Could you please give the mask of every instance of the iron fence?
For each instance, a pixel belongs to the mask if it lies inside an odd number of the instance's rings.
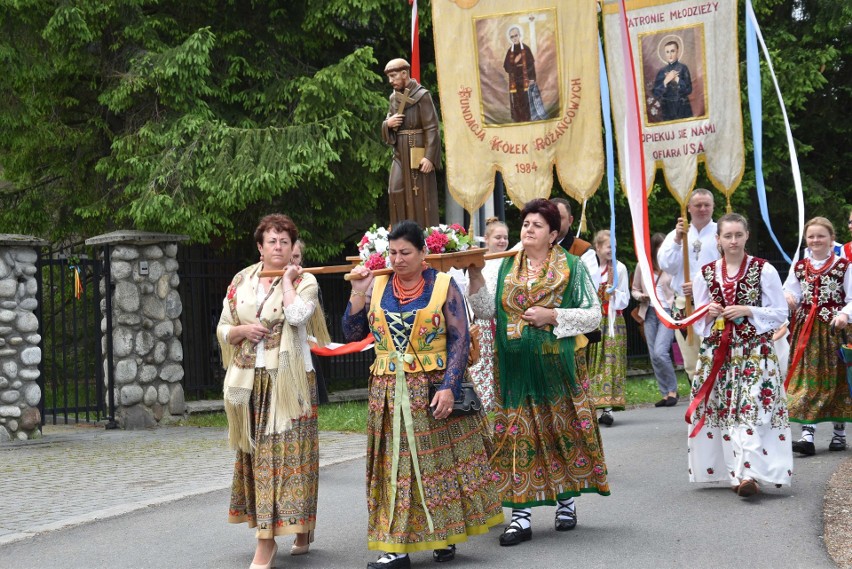
[[[113,414],[107,391],[111,394],[113,388],[104,386],[104,368],[102,364],[103,335],[101,328],[101,308],[102,294],[100,284],[103,268],[98,249],[77,244],[41,252],[37,262],[37,305],[35,312],[39,322],[40,347],[42,354],[38,384],[43,394],[39,407],[43,422],[62,423],[96,422],[105,419],[112,420]]]

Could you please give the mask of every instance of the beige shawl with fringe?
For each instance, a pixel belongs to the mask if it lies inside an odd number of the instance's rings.
[[[304,328],[306,334],[316,337],[317,343],[322,346],[330,341],[323,312],[319,302],[319,289],[314,275],[304,273],[296,283],[296,299],[288,308],[292,308],[300,303],[312,313],[307,322],[289,322],[284,307],[281,281],[274,281],[258,316],[257,289],[261,262],[243,270],[235,276],[228,288],[217,330],[217,337],[221,348],[223,364],[227,371],[224,382],[224,403],[229,425],[229,446],[249,453],[253,452],[251,396],[255,377],[256,345],[247,339],[234,346],[227,341],[232,326],[261,322],[270,330],[265,340],[264,361],[273,383],[265,435],[280,433],[292,429],[292,421],[311,412],[310,387],[308,383],[300,328]]]

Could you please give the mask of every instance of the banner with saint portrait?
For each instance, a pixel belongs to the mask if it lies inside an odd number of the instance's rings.
[[[436,57],[446,153],[447,180],[451,193],[466,210],[473,212],[492,195],[495,171],[501,171],[510,198],[519,206],[537,197],[549,197],[552,188],[554,165],[564,191],[579,201],[592,195],[600,183],[604,165],[601,128],[596,6],[593,1],[529,0],[520,4],[514,0],[432,0],[432,8]]]
[[[737,43],[737,3],[732,1],[664,0],[626,0],[628,32],[632,48],[640,109],[647,188],[651,188],[657,167],[663,170],[666,185],[683,206],[696,182],[698,162],[703,160],[708,177],[728,198],[740,183],[744,170],[744,154]],[[631,63],[625,60],[622,48],[618,5],[621,0],[606,0],[603,9],[608,76],[610,80],[613,115],[617,125],[625,124],[625,71]],[[619,141],[619,163],[624,163],[625,145],[622,128],[615,128]]]

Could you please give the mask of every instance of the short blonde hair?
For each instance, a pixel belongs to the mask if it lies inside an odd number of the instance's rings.
[[[834,240],[836,235],[834,227],[831,221],[824,217],[819,216],[809,219],[804,226],[804,232],[806,236],[809,227],[814,226],[819,226],[823,227],[828,230],[829,233],[832,240]]]
[[[595,250],[602,244],[606,242],[610,241],[611,234],[609,230],[599,230],[595,235],[593,242]]]

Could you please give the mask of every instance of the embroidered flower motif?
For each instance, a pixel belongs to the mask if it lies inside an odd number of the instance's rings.
[[[418,331],[418,335],[421,336],[421,337],[425,335],[427,331],[427,328],[423,326],[421,326]]]
[[[519,429],[517,425],[512,425],[509,430],[509,433],[514,436],[515,434],[516,436],[519,431]]]
[[[751,465],[749,461],[745,461],[744,463],[744,467],[750,469],[751,467]]]
[[[726,434],[723,435],[723,440],[730,443],[731,439],[730,435]]]
[[[713,433],[711,432],[707,432],[706,434],[708,439],[713,439],[714,437]]]
[[[784,434],[780,434],[779,436],[779,440],[784,441],[786,440],[786,436]]]
[[[496,423],[495,426],[495,432],[499,434],[502,434],[505,430],[505,425],[502,423]]]
[[[747,435],[751,436],[751,435],[755,434],[754,433],[753,429],[749,428],[746,431]]]
[[[714,469],[710,467],[707,468],[707,473],[711,475],[714,474]]]
[[[604,471],[602,466],[600,465],[595,465],[593,468],[593,472],[597,475],[602,475]]]

